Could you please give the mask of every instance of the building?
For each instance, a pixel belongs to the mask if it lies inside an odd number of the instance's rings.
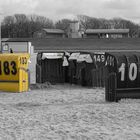
[[[64,38],[66,34],[65,34],[64,30],[58,29],[46,29],[44,28],[38,31],[34,32],[33,37],[36,38]]]
[[[129,29],[87,29],[85,32],[85,37],[88,38],[125,38],[129,37]]]
[[[114,29],[114,25],[113,23],[108,25],[108,29],[86,29],[86,30],[80,25],[79,21],[71,21],[68,26],[66,30],[65,31],[60,29],[46,29],[44,28],[38,31],[34,32],[33,37],[36,38],[128,38],[129,36],[129,29]]]
[[[68,33],[68,38],[81,38],[82,36],[80,30],[80,25],[78,21],[74,21],[70,22],[68,29],[67,35]]]
[[[80,25],[78,21],[73,21],[71,22],[70,22],[68,27],[67,27],[66,31],[59,29],[46,29],[44,28],[38,31],[34,32],[33,37],[36,38],[81,38]]]

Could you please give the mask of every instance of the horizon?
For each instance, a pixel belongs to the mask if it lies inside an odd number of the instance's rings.
[[[3,18],[0,18],[1,20],[0,21],[3,22],[4,18],[8,16],[14,16],[16,14],[20,14],[18,15],[23,14],[28,17],[29,16],[34,15],[38,16],[42,16],[52,21],[54,24],[60,20],[67,19],[73,21],[79,21],[77,17],[78,15],[72,17],[74,18],[70,17],[72,18],[68,17],[62,17],[58,19],[52,19],[52,18],[41,15],[35,14],[30,14],[20,13],[16,13],[12,15],[6,15],[1,17]],[[137,25],[140,25],[140,21],[139,23],[132,21],[132,20],[120,17],[115,17],[109,18],[105,17],[107,18],[94,17],[86,15],[82,15],[85,16],[87,16],[91,18],[95,18],[100,20],[101,19],[109,20],[118,19],[126,20],[131,22]],[[2,15],[4,15],[0,13],[0,17]]]

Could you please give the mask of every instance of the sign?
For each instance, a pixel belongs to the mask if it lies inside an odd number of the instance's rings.
[[[105,59],[106,61],[105,53],[103,52],[95,52],[94,55],[94,60],[97,66],[100,67],[105,65]]]
[[[9,49],[9,45],[8,44],[4,44],[2,47],[2,51],[7,51],[8,53]]]
[[[118,73],[119,77],[118,77],[120,82],[125,82],[125,83],[127,87],[127,88],[140,87],[138,80],[139,73],[138,70],[138,60],[136,56],[134,55],[130,55],[132,56],[126,56],[126,62],[121,62],[118,68]]]
[[[19,67],[27,67],[25,66],[29,64],[27,64],[28,62],[28,58],[25,56],[17,57],[14,55],[10,55],[10,54],[7,56],[6,56],[2,54],[1,56],[0,54],[1,59],[0,60],[0,81],[5,81],[3,80],[7,81],[5,80],[11,81],[15,81],[19,79]]]
[[[15,53],[17,54],[11,53],[6,53],[4,54],[0,54],[0,90],[4,91],[8,91],[17,92],[27,91],[29,86],[28,71],[28,66],[29,54],[25,53],[19,54],[21,53]]]
[[[115,65],[115,58],[113,56],[109,55],[108,55],[106,59],[105,65],[108,66],[106,65],[114,67]]]

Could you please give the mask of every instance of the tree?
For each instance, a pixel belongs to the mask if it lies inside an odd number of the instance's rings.
[[[1,26],[2,30],[2,38],[4,36],[8,37],[12,37],[12,33],[13,35],[15,21],[13,16],[9,16],[5,17],[2,23],[2,28]]]
[[[55,28],[64,30],[65,31],[68,29],[69,25],[72,20],[67,19],[63,19],[58,21],[55,23]]]
[[[41,16],[34,15],[28,16],[27,16],[23,14],[16,14],[12,16],[9,16],[5,17],[2,23],[2,37],[6,37],[10,38],[15,37],[32,37],[34,32],[43,28],[54,28],[54,24],[53,24],[52,20],[49,19],[45,17]]]
[[[43,28],[52,28],[50,29],[54,28],[54,26],[53,21],[45,17],[36,15],[31,15],[28,17],[30,22],[29,23],[29,32],[31,37],[32,37],[34,32],[42,29]]]
[[[91,29],[98,29],[107,28],[106,26],[106,22],[107,23],[105,19],[99,19],[92,17],[91,17],[84,15],[77,15],[77,17],[81,25],[84,30]]]

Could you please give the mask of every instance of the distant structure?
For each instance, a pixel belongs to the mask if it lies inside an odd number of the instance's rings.
[[[33,37],[36,38],[65,38],[65,34],[66,35],[64,31],[60,29],[46,29],[44,28],[38,31],[34,32]]]
[[[72,21],[74,22],[70,22],[68,29],[68,33],[66,34],[68,34],[68,38],[81,38],[82,37],[80,31],[80,25],[78,21]]]
[[[129,29],[87,29],[85,32],[86,39],[87,38],[128,38],[129,36]]]
[[[81,27],[79,22],[77,21],[73,21],[69,23],[69,25],[65,31],[60,29],[46,29],[44,28],[39,31],[34,32],[33,37],[36,38],[128,38],[129,36],[129,29],[114,29],[114,24],[107,25],[109,26],[108,29],[86,29],[86,30]]]

